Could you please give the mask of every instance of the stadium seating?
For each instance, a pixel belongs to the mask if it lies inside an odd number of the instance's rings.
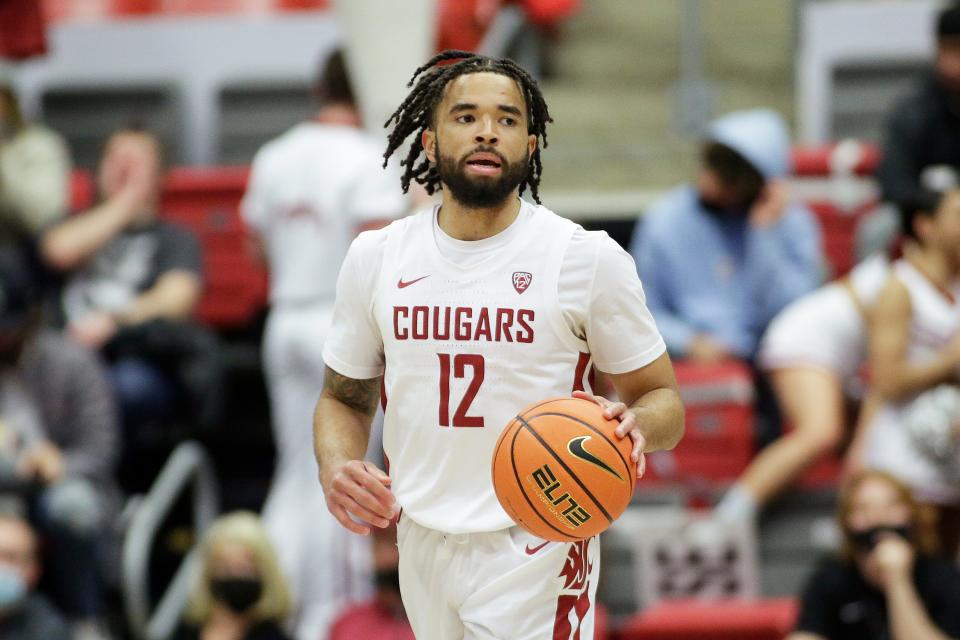
[[[205,292],[198,309],[198,318],[209,325],[218,328],[238,327],[249,323],[266,305],[267,282],[265,268],[252,255],[249,235],[239,215],[238,207],[245,189],[248,173],[246,168],[223,168],[206,169],[174,169],[169,174],[163,197],[162,212],[166,219],[190,228],[200,240],[204,255]]]
[[[697,601],[675,601],[663,602],[630,619],[619,632],[619,640],[688,640],[692,638],[699,640],[780,640],[791,631],[797,615],[797,605],[793,599],[772,599],[753,602],[726,601],[710,603]]]
[[[247,13],[269,11],[308,10],[328,9],[330,0],[44,0],[44,8],[47,19],[52,22],[77,19],[90,20],[107,20],[152,15],[168,15],[224,13]]]
[[[851,142],[842,147],[838,145],[827,145],[811,147],[795,147],[792,152],[792,163],[795,183],[822,183],[804,194],[804,199],[817,218],[822,230],[825,257],[829,267],[829,278],[843,277],[856,263],[855,241],[856,230],[863,217],[875,208],[877,202],[869,196],[851,203],[838,202],[833,191],[833,181],[850,179],[862,181],[872,176],[879,162],[879,148],[870,144],[860,144]]]
[[[737,478],[750,461],[754,451],[753,418],[753,403],[754,397],[752,373],[746,365],[738,361],[706,365],[680,361],[673,364],[687,411],[685,435],[680,444],[671,452],[658,453],[648,458],[646,483],[660,481],[678,481],[682,483],[705,483],[728,482]]]

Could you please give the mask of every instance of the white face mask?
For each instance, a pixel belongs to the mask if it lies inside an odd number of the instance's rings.
[[[0,610],[7,610],[14,607],[22,601],[26,594],[26,585],[24,580],[20,573],[7,565],[0,564]]]

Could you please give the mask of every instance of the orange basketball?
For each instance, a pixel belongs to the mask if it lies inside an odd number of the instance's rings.
[[[623,513],[631,499],[635,482],[636,466],[630,459],[632,439],[618,439],[614,433],[619,422],[604,418],[602,408],[590,401],[564,396],[540,402],[524,410],[505,429],[498,440],[492,463],[493,484],[501,505],[517,524],[532,534],[546,540],[566,542],[588,538],[604,531]]]

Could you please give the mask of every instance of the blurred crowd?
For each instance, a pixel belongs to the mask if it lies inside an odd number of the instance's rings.
[[[630,246],[652,311],[674,359],[705,366],[734,359],[748,364],[756,377],[759,455],[717,503],[713,517],[722,522],[755,521],[764,507],[820,458],[842,452],[846,457],[839,512],[843,551],[819,568],[803,596],[795,639],[960,637],[960,620],[949,598],[960,591],[956,562],[960,538],[960,28],[960,8],[947,8],[936,21],[936,57],[917,87],[891,108],[877,180],[896,218],[882,247],[839,280],[826,277],[820,228],[811,212],[790,194],[790,133],[781,115],[762,107],[716,118],[703,135],[700,167],[689,183],[668,192],[639,217]],[[109,638],[108,593],[116,587],[121,515],[126,497],[147,487],[159,467],[156,443],[171,433],[188,433],[217,393],[216,335],[193,319],[203,288],[202,249],[192,233],[165,220],[160,202],[167,162],[158,136],[133,122],[105,138],[96,172],[97,200],[87,211],[69,211],[71,160],[66,143],[54,132],[23,117],[10,81],[0,82],[0,637],[18,640]],[[202,547],[202,570],[177,638],[272,639],[412,638],[399,596],[395,531],[379,532],[371,542],[346,534],[327,513],[309,446],[312,408],[323,377],[321,328],[329,319],[338,265],[355,234],[407,213],[417,200],[402,196],[394,169],[381,170],[381,144],[364,134],[342,56],[334,53],[317,74],[317,114],[266,145],[255,158],[241,213],[271,276],[270,315],[262,343],[278,464],[262,518],[249,512],[226,514],[208,531]]]
[[[68,211],[71,165],[66,143],[54,132],[24,120],[10,82],[0,88],[0,430],[0,637],[12,640],[98,639],[111,637],[111,594],[117,591],[124,507],[132,495],[148,489],[176,440],[203,427],[204,403],[218,396],[217,337],[193,318],[203,291],[203,263],[199,241],[190,231],[164,219],[161,200],[166,171],[165,151],[157,135],[135,122],[120,127],[104,139],[96,171],[96,200],[86,211]],[[263,340],[263,362],[271,404],[278,463],[262,520],[251,512],[227,515],[210,529],[203,547],[203,570],[176,638],[272,639],[299,638],[355,638],[359,628],[410,638],[399,597],[395,533],[382,535],[372,544],[337,527],[326,509],[310,447],[312,410],[323,376],[321,327],[328,321],[338,266],[356,233],[404,214],[411,204],[399,189],[399,175],[381,170],[381,145],[364,133],[341,53],[325,59],[316,84],[317,113],[267,146],[257,156],[241,211],[253,239],[251,250],[270,267],[272,308]],[[317,223],[324,211],[340,214]]]

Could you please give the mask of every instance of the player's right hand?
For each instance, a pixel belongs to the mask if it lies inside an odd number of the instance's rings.
[[[371,525],[386,529],[399,512],[399,506],[389,487],[392,481],[384,472],[371,463],[360,460],[350,460],[320,475],[323,486],[328,509],[341,525],[352,532],[362,535],[367,535],[371,533],[370,527],[355,521],[351,516]]]

